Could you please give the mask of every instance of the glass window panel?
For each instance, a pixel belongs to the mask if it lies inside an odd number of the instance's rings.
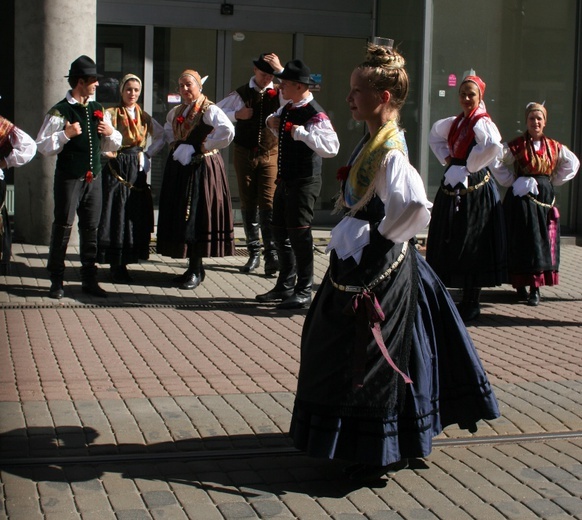
[[[306,36],[304,61],[310,68],[312,73],[321,75],[321,84],[314,91],[315,100],[322,106],[329,116],[339,137],[340,147],[338,155],[334,158],[323,160],[323,182],[321,194],[317,203],[316,209],[332,210],[339,187],[336,174],[338,167],[346,164],[352,151],[364,134],[363,124],[353,121],[346,100],[349,89],[350,76],[354,68],[363,61],[366,44],[366,40],[350,38],[339,38],[312,36]]]
[[[153,111],[153,116],[161,125],[165,123],[168,111],[181,101],[178,95],[178,82],[179,76],[185,69],[194,69],[203,77],[208,75],[208,79],[204,84],[203,90],[210,100],[215,101],[216,83],[216,49],[217,33],[213,30],[187,29],[181,28],[154,28],[154,53],[153,76],[154,80]],[[163,171],[167,156],[167,150],[158,154],[152,162],[152,170],[151,179],[152,191],[156,205],[161,185]]]
[[[459,0],[434,0],[431,87],[431,122],[461,113],[457,95],[458,85],[465,72],[472,68],[487,84],[485,99],[487,110],[498,127],[505,141],[512,139],[525,131],[524,112],[526,104],[531,101],[545,102],[548,112],[547,135],[571,147],[573,116],[573,97],[575,62],[576,0],[566,0],[550,3],[540,0],[496,0],[472,3],[469,8],[466,2]],[[570,200],[571,182],[556,190],[564,230],[568,227],[570,220]],[[429,196],[434,197],[444,169],[431,153],[429,163]],[[466,23],[469,17],[475,23]]]
[[[423,40],[424,0],[394,0],[390,2],[378,2],[377,36],[393,39],[396,47],[406,60],[406,69],[409,75],[410,85],[409,94],[405,105],[402,109],[400,124],[405,131],[410,161],[415,167],[419,168],[420,122],[420,111],[422,95],[421,84],[423,60],[422,50]]]
[[[132,73],[143,79],[144,53],[144,42],[145,32],[143,27],[97,25],[97,54],[96,59],[98,72],[104,76],[99,79],[99,86],[96,93],[96,98],[107,108],[115,105],[120,101],[119,82],[127,73]]]
[[[289,33],[279,33],[245,32],[236,34],[232,39],[232,57],[231,80],[230,89],[234,89],[248,82],[253,75],[253,60],[258,59],[259,55],[265,52],[275,52],[284,66],[287,61],[292,60],[293,40],[293,35]],[[241,33],[245,39],[240,39]]]

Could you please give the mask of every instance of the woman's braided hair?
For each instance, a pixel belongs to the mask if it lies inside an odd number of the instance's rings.
[[[380,92],[386,90],[390,92],[391,96],[391,104],[399,111],[404,104],[408,94],[409,88],[409,79],[405,67],[405,58],[395,50],[387,47],[369,43],[367,49],[367,53],[365,61],[358,66],[362,73],[368,80],[372,88]]]

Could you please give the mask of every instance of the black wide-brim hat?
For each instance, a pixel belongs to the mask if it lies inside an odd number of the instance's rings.
[[[304,64],[302,60],[296,59],[288,62],[285,66],[283,71],[279,73],[273,73],[277,78],[292,81],[309,85],[315,85],[316,83],[311,77],[310,68]]]
[[[97,67],[95,62],[89,57],[83,54],[71,63],[69,73],[66,77],[81,77],[86,76],[103,77],[103,75],[97,73]]]
[[[253,64],[260,70],[265,73],[272,75],[274,74],[274,70],[269,63],[264,60],[265,55],[269,54],[271,53],[262,53],[257,60],[253,60]]]

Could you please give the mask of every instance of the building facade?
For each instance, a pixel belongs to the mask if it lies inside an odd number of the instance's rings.
[[[144,78],[142,106],[162,124],[169,109],[180,99],[176,97],[177,78],[183,69],[192,68],[209,77],[203,89],[211,100],[220,100],[232,90],[250,79],[253,59],[263,52],[277,52],[282,62],[301,57],[321,81],[313,93],[330,116],[340,138],[341,148],[338,157],[324,161],[324,185],[317,209],[316,224],[332,223],[331,207],[338,188],[335,172],[345,163],[365,128],[352,120],[346,104],[350,72],[364,57],[366,41],[375,35],[393,38],[408,62],[412,88],[400,121],[407,134],[411,160],[423,177],[430,198],[434,197],[443,171],[428,147],[428,134],[433,121],[460,112],[457,94],[459,82],[468,70],[474,70],[487,84],[484,102],[506,141],[525,131],[524,110],[529,101],[545,102],[549,113],[546,133],[582,155],[582,91],[581,52],[582,0],[561,0],[552,4],[541,0],[491,0],[487,2],[450,0],[296,0],[292,3],[280,0],[149,0],[83,0],[89,18],[82,47],[70,46],[59,55],[59,68],[64,76],[71,61],[82,53],[93,55],[103,76],[97,98],[107,105],[118,101],[118,81],[130,71]],[[582,183],[577,180],[560,188],[557,195],[564,231],[582,235]],[[28,4],[76,6],[70,10],[76,20],[79,2],[68,0],[20,0],[12,3],[15,21],[14,43],[18,49],[21,24],[32,22],[18,12]],[[153,162],[152,183],[154,194],[159,193],[165,152]],[[19,237],[28,241],[26,225],[19,227],[19,211],[31,202],[19,204],[19,181],[15,179],[17,203],[15,221]],[[229,150],[224,153],[228,163],[234,207],[238,208],[238,196]],[[13,96],[15,107],[22,92],[16,85],[12,90],[4,77],[0,82],[0,88]],[[19,116],[17,108],[12,115],[4,94],[0,106],[9,116]],[[43,100],[45,111],[64,94],[65,84],[59,97]],[[43,46],[50,45],[50,31],[43,30]],[[34,134],[33,119],[27,116],[28,131]],[[38,163],[33,161],[26,173],[31,176]],[[52,24],[49,16],[32,23]],[[28,58],[47,60],[47,55]],[[42,112],[36,116],[40,127]],[[20,65],[15,58],[14,71]]]

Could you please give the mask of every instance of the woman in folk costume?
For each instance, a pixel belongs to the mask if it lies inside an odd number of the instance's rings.
[[[153,207],[151,191],[148,181],[148,173],[150,169],[150,159],[164,147],[164,128],[137,104],[142,88],[141,79],[133,74],[127,74],[120,82],[121,104],[107,110],[111,115],[111,123],[122,135],[123,139],[121,147],[118,151],[104,154],[109,159],[104,166],[102,174],[103,196],[103,206],[98,238],[98,262],[109,263],[113,282],[120,283],[130,283],[132,279],[126,265],[148,259],[151,234],[153,230]],[[149,136],[152,138],[150,146],[145,150]]]
[[[9,274],[11,254],[12,238],[8,212],[6,205],[7,186],[4,173],[5,169],[19,167],[30,162],[36,153],[37,147],[33,138],[5,118],[0,115],[0,275],[4,275]]]
[[[429,143],[438,160],[447,167],[435,198],[431,222],[428,233],[426,259],[447,287],[459,288],[463,290],[462,300],[458,305],[461,316],[467,321],[477,318],[480,313],[479,297],[482,287],[502,285],[506,276],[506,249],[505,226],[499,193],[488,167],[502,151],[501,137],[497,128],[486,111],[483,99],[486,84],[476,75],[470,75],[462,80],[459,91],[459,98],[463,113],[437,121],[431,129]]]
[[[341,191],[337,204],[346,214],[332,232],[329,248],[331,252],[330,265],[306,317],[302,335],[299,377],[290,431],[295,446],[311,456],[352,461],[344,470],[349,479],[363,481],[377,479],[386,474],[406,467],[408,458],[425,457],[432,451],[432,438],[452,423],[475,432],[477,421],[499,417],[497,403],[474,346],[447,290],[414,246],[414,236],[429,223],[431,206],[418,173],[409,162],[403,131],[398,127],[399,113],[407,96],[409,85],[403,57],[390,47],[370,44],[366,61],[353,71],[347,100],[354,120],[366,122],[368,133],[355,149],[348,167],[340,168]]]
[[[157,239],[157,250],[159,254],[176,258],[189,258],[188,270],[173,280],[183,289],[194,289],[204,280],[202,257],[218,257],[234,255],[234,227],[230,193],[224,163],[219,150],[228,146],[234,138],[234,127],[224,112],[202,94],[203,80],[195,70],[184,70],[179,79],[179,89],[183,102],[169,111],[164,128],[171,150],[167,161],[160,194]]]
[[[527,130],[524,134],[508,143],[504,148],[503,158],[492,167],[496,177],[502,185],[509,187],[503,203],[508,233],[508,263],[509,281],[517,291],[520,299],[526,300],[528,305],[537,306],[540,300],[539,287],[543,285],[557,285],[559,280],[560,238],[559,213],[555,203],[554,186],[559,186],[574,178],[579,168],[580,161],[566,146],[543,135],[547,120],[547,109],[540,103],[528,103],[525,113]]]

